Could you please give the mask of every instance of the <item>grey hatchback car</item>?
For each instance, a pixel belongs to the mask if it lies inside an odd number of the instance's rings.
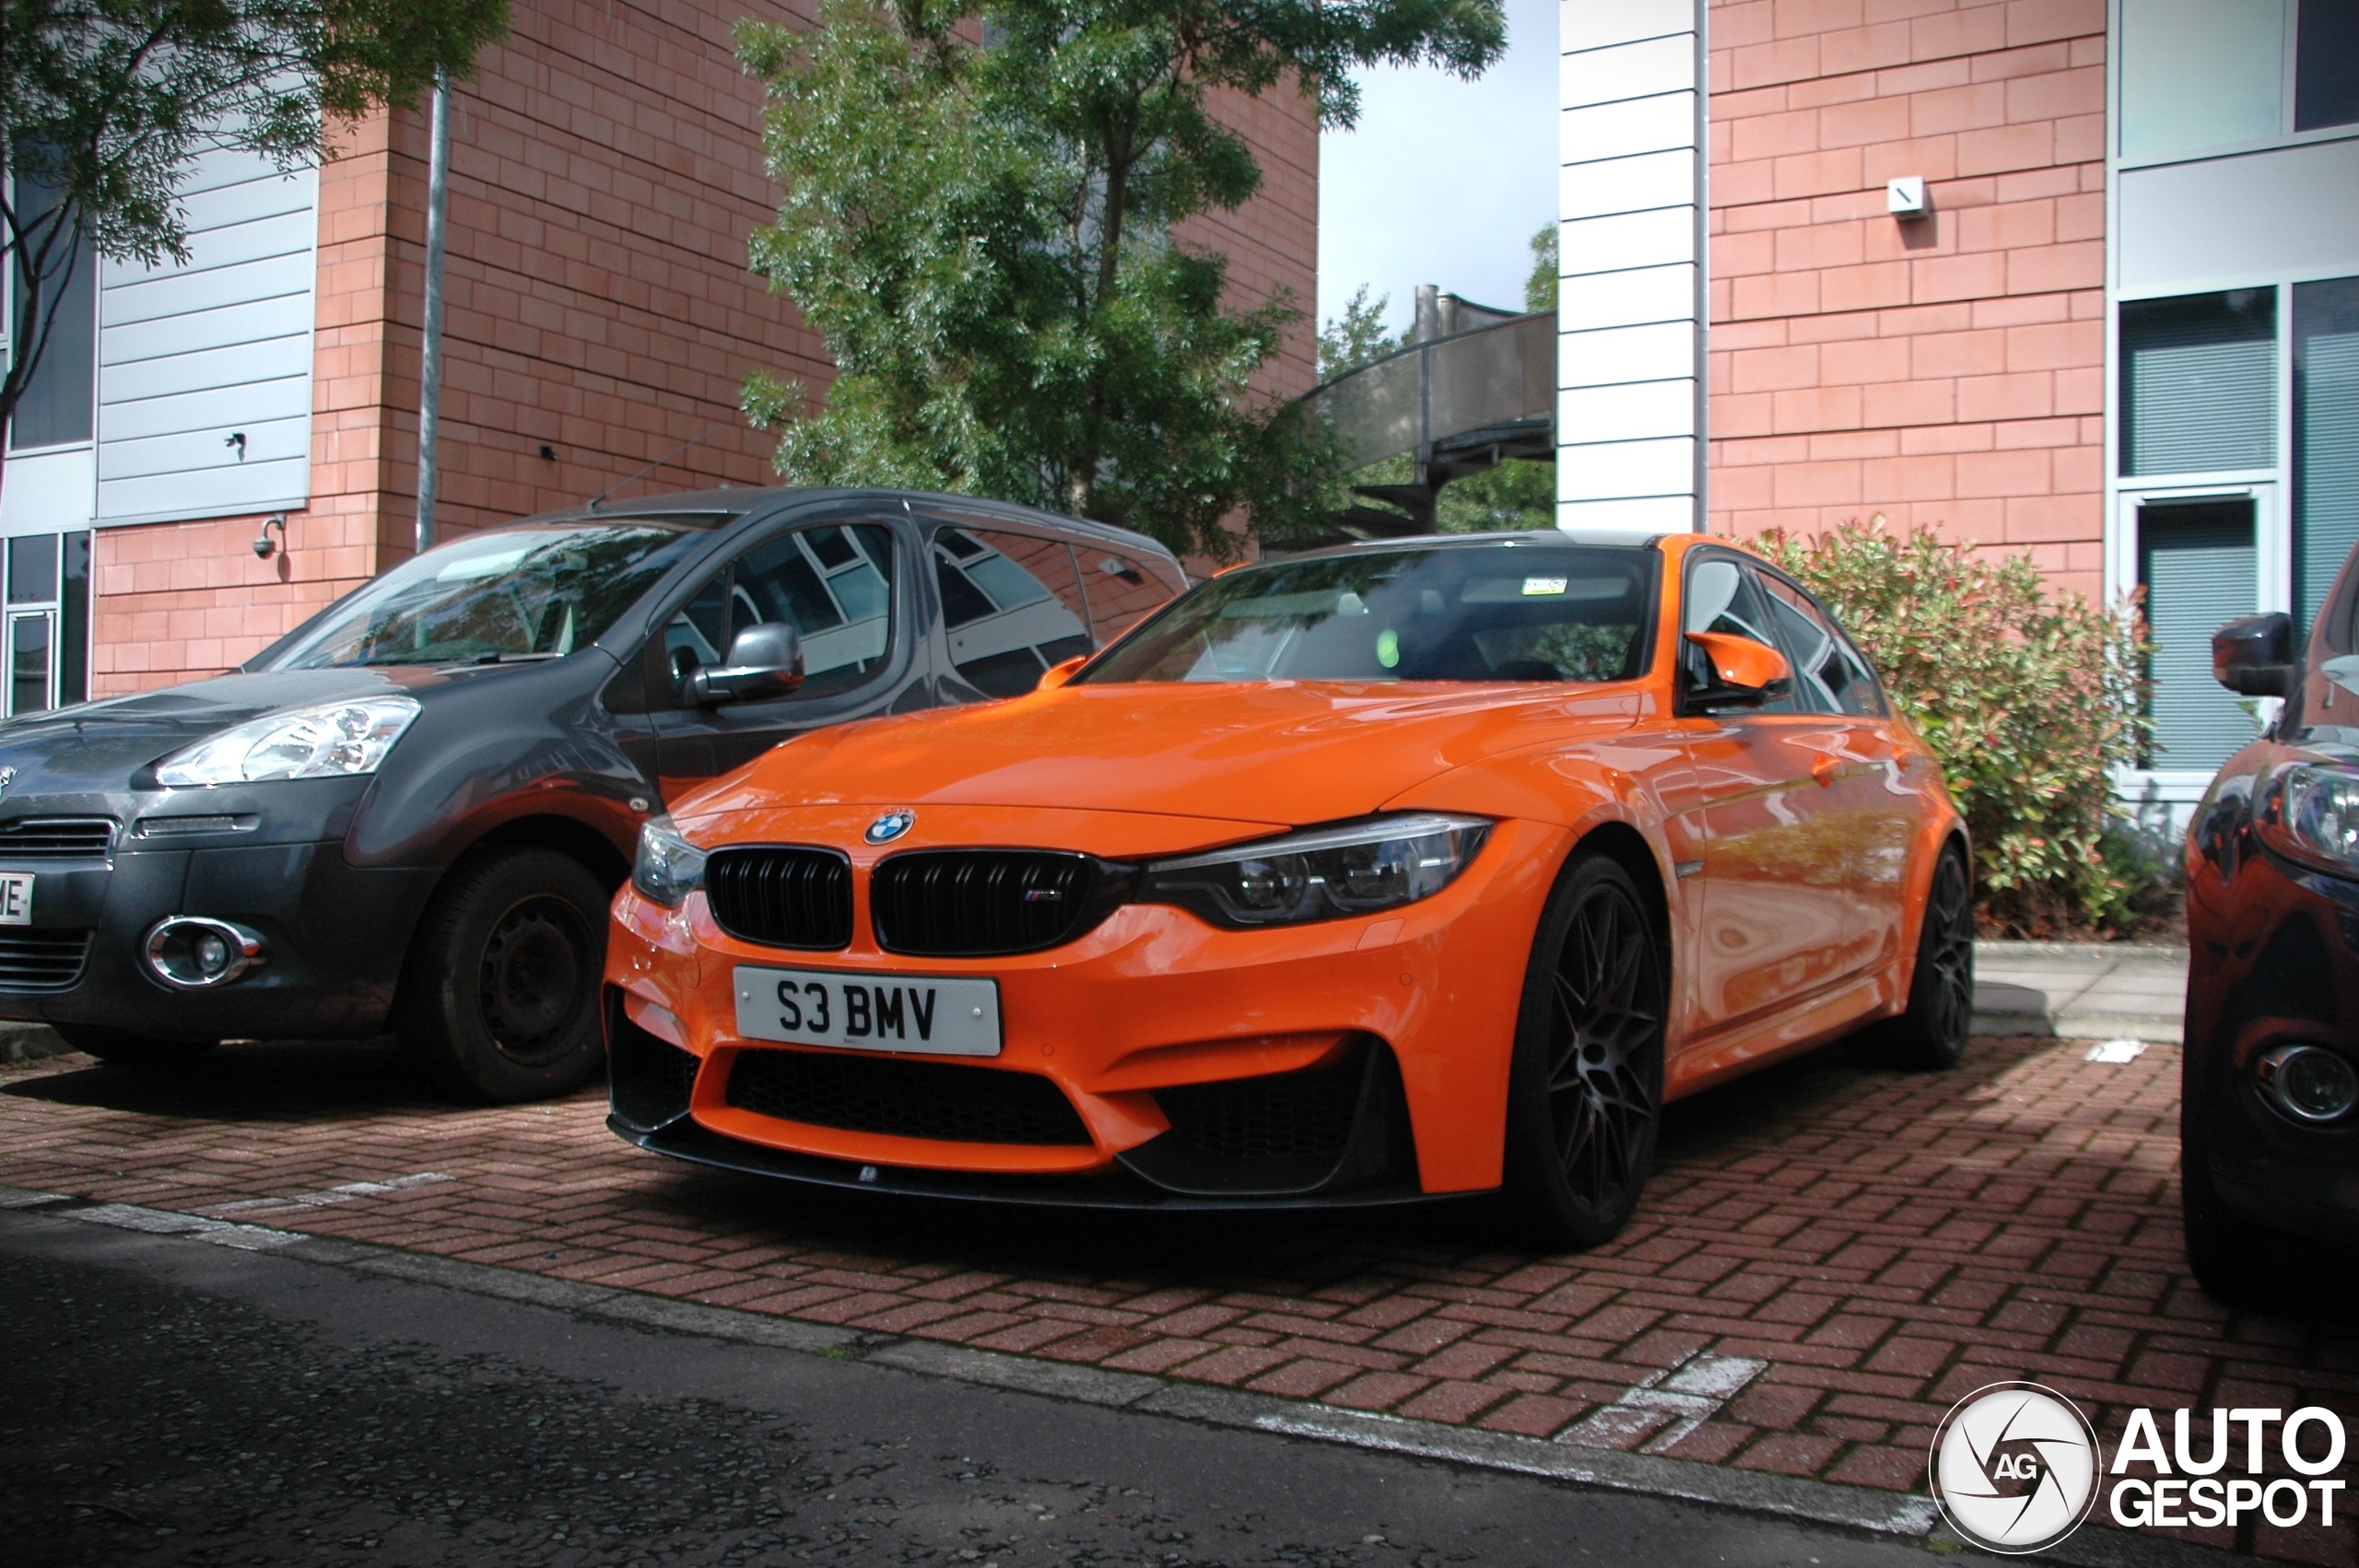
[[[474,533],[393,567],[225,675],[58,710],[0,726],[0,1017],[51,1023],[76,1047],[128,1067],[189,1062],[224,1038],[370,1038],[392,1028],[422,1062],[463,1092],[504,1101],[561,1093],[595,1072],[604,1052],[598,1000],[610,895],[628,873],[640,825],[680,793],[813,727],[1029,691],[1048,666],[1095,649],[1186,586],[1175,557],[1145,536],[1024,509],[933,494],[844,490],[722,490],[586,508]]]

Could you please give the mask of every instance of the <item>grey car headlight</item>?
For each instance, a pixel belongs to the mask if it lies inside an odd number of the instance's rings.
[[[1141,878],[1136,901],[1177,905],[1225,928],[1245,929],[1346,918],[1393,909],[1428,897],[1447,887],[1474,859],[1493,825],[1485,818],[1422,813],[1372,818],[1365,822],[1299,832],[1147,865]]]
[[[227,730],[168,756],[157,765],[157,779],[166,787],[180,788],[373,774],[419,712],[419,704],[413,698],[396,696],[334,702],[282,710]]]
[[[682,837],[668,815],[659,814],[647,819],[641,826],[631,880],[635,888],[646,897],[667,907],[677,907],[689,894],[702,887],[707,854]]]

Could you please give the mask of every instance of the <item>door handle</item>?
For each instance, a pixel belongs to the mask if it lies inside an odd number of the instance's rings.
[[[1836,782],[1842,770],[1842,763],[1836,757],[1823,754],[1814,759],[1811,766],[1812,776],[1820,786],[1827,787]]]

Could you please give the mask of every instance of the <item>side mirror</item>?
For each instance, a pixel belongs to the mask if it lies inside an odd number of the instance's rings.
[[[1700,709],[1753,706],[1784,696],[1790,687],[1793,672],[1782,652],[1747,638],[1714,632],[1687,632],[1686,642],[1701,653],[1710,672],[1711,683],[1688,693],[1689,704]]]
[[[1073,657],[1049,667],[1041,675],[1036,686],[1036,691],[1047,691],[1058,688],[1068,683],[1088,660],[1089,654]]]
[[[698,707],[716,707],[730,703],[768,699],[792,695],[804,681],[804,660],[796,630],[786,623],[762,623],[741,631],[733,641],[724,665],[698,668],[689,673],[685,684],[687,697]]]
[[[2293,632],[2289,615],[2274,612],[2231,621],[2219,628],[2212,638],[2212,672],[2216,681],[2232,692],[2253,696],[2285,696],[2291,692],[2294,672]]]

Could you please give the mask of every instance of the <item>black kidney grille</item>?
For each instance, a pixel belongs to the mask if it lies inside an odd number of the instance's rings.
[[[27,860],[105,859],[111,848],[116,823],[105,818],[21,818],[0,825],[0,866]]]
[[[872,916],[877,941],[887,951],[912,955],[991,956],[1042,950],[1074,939],[1100,921],[1112,907],[1102,895],[1108,883],[1096,861],[1084,855],[1041,850],[977,849],[915,851],[889,858],[876,867],[871,881]]]
[[[0,992],[59,991],[73,988],[81,977],[91,936],[88,930],[32,930],[0,932]]]
[[[1250,1159],[1339,1154],[1349,1138],[1364,1071],[1357,1052],[1322,1069],[1155,1090],[1154,1095],[1178,1139],[1205,1153],[1229,1158]]]
[[[1047,1078],[1030,1073],[943,1063],[789,1050],[751,1049],[736,1055],[726,1089],[726,1104],[756,1114],[831,1129],[938,1141],[997,1144],[1086,1146],[1092,1142],[1086,1127],[1063,1093]]]
[[[718,849],[709,857],[705,871],[706,893],[715,920],[732,936],[765,945],[810,950],[838,950],[849,945],[852,925],[851,875],[848,860],[838,851],[805,848],[755,846]]]

